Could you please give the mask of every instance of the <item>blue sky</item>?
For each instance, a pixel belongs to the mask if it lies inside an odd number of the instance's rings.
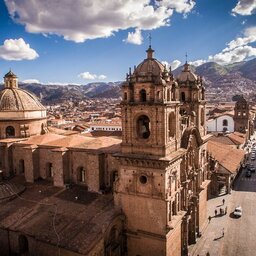
[[[0,2],[0,70],[2,77],[11,68],[18,76],[20,81],[36,80],[42,83],[64,83],[85,84],[90,82],[123,80],[129,68],[139,64],[145,57],[145,51],[149,46],[148,34],[152,34],[152,47],[155,51],[155,57],[174,68],[184,63],[186,51],[188,55],[188,60],[193,64],[198,65],[207,61],[215,61],[221,64],[227,64],[256,57],[256,0],[162,0],[158,1],[152,0],[79,0],[75,1],[65,0],[6,0]]]

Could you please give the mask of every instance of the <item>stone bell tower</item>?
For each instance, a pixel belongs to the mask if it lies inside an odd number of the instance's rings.
[[[234,121],[235,131],[245,133],[246,131],[249,127],[249,105],[242,95],[241,97],[236,103],[234,110],[234,118],[233,116]]]
[[[121,151],[119,155],[120,167],[114,191],[115,204],[121,207],[126,217],[126,231],[128,255],[149,255],[154,256],[169,255],[176,256],[181,255],[181,224],[182,220],[180,186],[180,164],[182,159],[177,156],[185,150],[180,148],[180,137],[181,139],[179,120],[180,103],[177,83],[173,79],[171,72],[167,70],[165,66],[153,57],[154,50],[149,45],[146,58],[135,68],[133,72],[129,71],[125,82],[122,87],[123,99],[121,104],[122,112],[122,123],[123,133]]]
[[[130,71],[122,88],[123,93],[122,110],[122,125],[123,129],[122,148],[122,153],[139,153],[157,156],[165,156],[178,149],[180,137],[178,122],[179,118],[179,107],[177,83],[174,82],[171,72],[168,72],[165,66],[155,59],[153,57],[154,50],[150,46],[147,51],[147,58],[135,68],[133,73]]]
[[[199,129],[201,137],[202,136],[206,135],[205,116],[206,101],[205,100],[205,87],[204,89],[202,78],[193,73],[189,64],[186,62],[184,66],[182,71],[177,78],[177,81],[179,85],[180,91],[179,99],[181,103],[180,113],[182,117],[182,122],[186,127],[194,125]]]

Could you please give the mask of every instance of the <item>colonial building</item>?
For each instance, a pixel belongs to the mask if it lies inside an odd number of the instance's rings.
[[[188,64],[186,63],[176,82],[171,72],[157,60],[153,58],[153,50],[149,46],[146,59],[135,68],[134,72],[127,75],[127,80],[123,86],[122,117],[123,134],[122,138],[121,151],[118,155],[120,162],[118,178],[115,184],[115,204],[121,207],[126,217],[125,224],[127,241],[128,255],[186,255],[189,244],[195,243],[206,220],[207,187],[209,183],[207,179],[207,159],[206,144],[204,87],[201,79],[191,72]]]
[[[207,142],[210,135],[206,135],[204,87],[201,79],[190,70],[189,64],[185,63],[183,71],[175,80],[171,72],[153,56],[154,51],[150,46],[144,61],[127,74],[126,82],[122,86],[123,98],[121,103],[122,111],[122,139],[110,137],[89,137],[82,135],[58,135],[45,130],[45,110],[35,97],[24,91],[22,93],[29,96],[20,99],[20,106],[9,108],[12,114],[6,123],[5,109],[0,109],[0,120],[2,135],[0,142],[0,166],[2,178],[12,180],[0,182],[0,248],[3,255],[15,254],[52,255],[108,255],[155,256],[166,255],[179,256],[188,254],[188,246],[196,242],[207,220],[206,209],[208,188],[209,184]],[[0,94],[0,106],[9,104],[10,97],[4,99],[5,91],[13,90],[9,93],[21,92],[16,82],[16,77],[12,72],[11,85],[7,76],[4,90]],[[21,193],[23,189],[13,190],[24,179],[26,190],[19,197],[15,191]],[[21,125],[27,125],[26,133],[22,133]],[[8,126],[14,127],[15,132],[10,132]],[[21,110],[28,102],[32,103]],[[17,118],[23,112],[22,118]]]

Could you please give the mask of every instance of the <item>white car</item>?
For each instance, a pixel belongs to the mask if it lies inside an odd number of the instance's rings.
[[[233,213],[235,217],[241,217],[242,215],[242,208],[243,207],[240,206],[236,207]]]

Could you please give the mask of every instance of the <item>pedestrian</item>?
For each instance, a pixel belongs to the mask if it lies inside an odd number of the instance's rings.
[[[227,205],[225,208],[225,214],[227,214]]]
[[[222,237],[224,237],[224,229],[223,227],[222,233]]]
[[[209,222],[209,224],[211,220],[211,216],[208,217]]]
[[[210,256],[210,253],[208,252],[207,251],[206,256]]]
[[[225,203],[225,199],[222,200],[223,206]]]
[[[222,208],[220,208],[220,215],[222,215]]]
[[[217,209],[215,209],[215,216],[217,216]]]

